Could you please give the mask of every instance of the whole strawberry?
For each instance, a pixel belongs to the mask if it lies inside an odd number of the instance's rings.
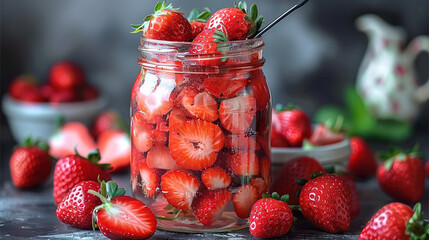
[[[64,62],[59,62],[53,65],[49,73],[49,82],[55,89],[60,90],[70,90],[75,89],[83,85],[85,81],[84,80],[84,75],[83,71],[80,66],[72,62],[66,61],[62,61]]]
[[[92,194],[88,193],[89,190],[98,191],[100,188],[100,183],[93,181],[82,181],[75,185],[67,194],[58,206],[56,212],[58,219],[63,223],[71,225],[75,227],[86,229],[91,229],[92,225],[92,213],[94,208],[102,204],[101,200],[97,197]]]
[[[390,152],[381,154],[381,157],[386,160],[379,167],[377,171],[377,179],[380,186],[384,192],[396,200],[411,203],[415,203],[422,197],[424,192],[425,178],[424,164],[419,155],[417,147],[412,150],[407,152],[404,152],[396,148]]]
[[[28,102],[42,102],[46,100],[42,93],[38,88],[37,83],[35,78],[29,75],[22,75],[12,80],[14,81],[10,83],[8,90],[8,92],[9,96],[15,99]]]
[[[49,178],[52,168],[52,164],[51,159],[48,153],[48,147],[46,143],[37,141],[32,141],[31,138],[27,138],[26,141],[15,149],[11,156],[9,164],[12,181],[14,185],[19,188],[31,188],[39,185],[44,182]]]
[[[350,225],[350,219],[351,197],[350,190],[346,183],[337,175],[322,175],[324,176],[317,177],[307,182],[301,190],[299,201],[304,217],[316,227],[324,231],[332,233],[338,233],[346,231]]]
[[[351,151],[348,162],[347,167],[347,171],[359,178],[367,178],[374,175],[377,169],[377,163],[373,153],[370,148],[367,144],[362,138],[358,137],[350,137],[350,145]]]
[[[293,221],[293,215],[291,209],[287,203],[288,198],[287,195],[282,196],[281,199],[277,193],[273,193],[271,198],[268,194],[264,194],[262,199],[258,200],[253,206],[251,210],[249,221],[249,228],[250,232],[254,237],[261,238],[266,238],[279,237],[287,233],[291,228]]]
[[[95,208],[93,212],[93,229],[95,229],[95,222],[102,233],[102,234],[111,239],[143,239],[150,238],[156,231],[157,220],[151,210],[142,202],[132,197],[127,196],[123,196],[125,193],[125,189],[119,188],[115,182],[110,181],[101,185],[100,193],[90,189],[88,193],[95,195],[101,200],[102,204]]]
[[[359,215],[360,211],[360,202],[359,195],[354,178],[350,174],[346,173],[343,173],[339,175],[342,179],[349,187],[351,195],[351,209],[350,211],[351,215],[351,219],[353,219],[357,217]]]
[[[301,147],[304,140],[311,138],[312,130],[310,120],[306,113],[292,106],[285,108],[281,105],[277,105],[276,109],[278,112],[278,118],[277,116],[278,123],[277,130],[290,147]]]
[[[306,156],[295,158],[285,164],[284,165],[277,175],[277,177],[272,187],[271,191],[279,193],[281,195],[289,194],[289,203],[295,205],[299,203],[299,196],[296,196],[296,192],[302,187],[296,183],[296,179],[304,179],[309,180],[314,172],[325,173],[325,171],[319,162],[316,159]]]
[[[154,13],[149,15],[145,17],[143,24],[131,25],[136,30],[132,33],[136,33],[143,30],[143,35],[145,38],[152,39],[172,41],[182,41],[184,42],[192,40],[192,28],[188,20],[184,17],[183,13],[177,11],[177,8],[173,8],[172,4],[166,4],[166,1],[162,1],[157,3],[154,9]]]
[[[393,202],[384,206],[376,212],[368,222],[362,231],[359,236],[359,240],[372,240],[395,239],[401,240],[416,239],[429,239],[429,225],[425,226],[423,213],[421,211],[421,206],[419,202],[415,205],[413,210],[407,205],[397,202]]]
[[[87,159],[81,156],[77,153],[74,155],[69,155],[62,158],[58,160],[56,164],[54,173],[53,190],[53,194],[55,202],[58,205],[66,195],[71,188],[76,184],[82,181],[87,180],[97,181],[98,179],[107,181],[111,179],[110,174],[104,170],[108,166],[104,165],[98,165],[97,163],[101,157],[97,150],[90,153]]]
[[[206,23],[205,29],[215,29],[223,31],[225,30],[230,40],[242,40],[246,38],[255,34],[263,22],[263,17],[258,15],[258,10],[256,5],[252,4],[248,13],[247,10],[247,4],[243,1],[241,1],[232,8],[227,8],[221,9],[215,12]]]
[[[229,40],[226,34],[221,31],[213,29],[208,29],[210,30],[205,30],[200,33],[196,36],[192,42],[193,43],[189,51],[190,54],[199,55],[203,55],[198,58],[214,58],[209,60],[197,60],[197,63],[201,65],[217,65],[221,63],[221,53],[223,50],[220,46],[219,48],[217,43],[228,42]]]
[[[197,35],[203,31],[208,18],[210,17],[211,13],[210,9],[206,8],[204,8],[204,12],[197,8],[193,8],[195,9],[192,9],[187,19],[189,22],[192,28],[192,39],[194,39]]]

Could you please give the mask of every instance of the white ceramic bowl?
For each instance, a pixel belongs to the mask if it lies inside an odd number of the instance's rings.
[[[322,165],[326,166],[330,166],[335,165],[340,169],[345,167],[349,158],[350,150],[350,144],[348,138],[340,142],[328,145],[322,146],[318,146],[311,149],[293,148],[271,148],[272,158],[272,175],[275,176],[277,172],[285,163],[294,158],[301,156],[308,156],[314,158],[319,161]]]
[[[59,116],[63,116],[66,121],[78,121],[83,123],[89,125],[95,116],[106,107],[107,103],[106,99],[101,96],[94,100],[81,102],[64,103],[53,105],[49,103],[28,103],[15,100],[6,95],[2,99],[2,105],[3,111],[6,116],[13,136],[18,143],[23,142],[29,135],[33,138],[46,140],[56,129],[56,121]]]

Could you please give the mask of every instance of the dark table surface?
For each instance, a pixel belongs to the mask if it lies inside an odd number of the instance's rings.
[[[9,158],[15,143],[11,140],[7,129],[2,127],[1,147],[0,196],[0,239],[19,239],[23,238],[38,239],[107,239],[99,231],[83,230],[63,224],[57,219],[55,213],[56,207],[52,195],[52,180],[43,186],[36,189],[23,191],[15,189],[10,181],[8,165]],[[349,230],[341,234],[329,234],[315,228],[300,215],[294,229],[280,239],[357,239],[360,232],[366,223],[377,210],[392,200],[381,191],[375,178],[361,182],[357,182],[361,202],[361,211],[359,216],[351,221]],[[254,239],[246,228],[242,230],[226,233],[187,234],[162,231],[158,230],[152,238],[153,239]],[[415,143],[419,143],[424,153],[428,156],[429,147],[428,136],[425,132],[400,145],[410,149]],[[118,175],[114,175],[113,179],[117,181],[119,185],[127,188],[127,195],[130,194],[129,187],[129,172]],[[426,189],[423,198],[421,199],[423,211],[427,213],[426,220],[429,216],[429,181],[426,181]],[[370,142],[372,148],[376,150],[389,147],[384,143]]]

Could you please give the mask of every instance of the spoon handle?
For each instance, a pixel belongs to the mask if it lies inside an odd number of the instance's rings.
[[[308,0],[301,0],[301,1],[285,12],[260,31],[252,38],[257,38],[261,36],[284,18],[294,11],[302,6],[308,2]]]

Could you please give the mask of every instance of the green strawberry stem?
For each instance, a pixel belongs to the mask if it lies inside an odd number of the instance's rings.
[[[296,107],[296,106],[292,104],[288,104],[288,106],[286,106],[286,107],[279,103],[277,105],[276,103],[275,109],[278,113],[279,112],[295,109]]]
[[[202,12],[200,9],[196,8],[192,9],[187,19],[190,22],[195,21],[202,22],[206,22],[209,18],[211,14],[211,12],[209,8],[205,7]]]
[[[392,167],[394,161],[404,161],[406,160],[408,156],[417,157],[421,159],[425,158],[424,157],[423,154],[422,154],[418,152],[419,146],[416,144],[413,148],[413,149],[406,151],[402,151],[400,148],[396,147],[391,147],[389,151],[383,152],[380,153],[379,156],[384,162],[385,169],[388,170]]]
[[[421,239],[421,240],[425,239],[429,239],[429,224],[426,224],[424,220],[424,215],[422,211],[421,213],[421,205],[418,201],[418,203],[416,203],[413,210],[414,212],[413,216],[411,217],[406,226],[406,231],[412,240],[416,240]]]
[[[245,21],[251,23],[251,27],[248,32],[247,37],[250,38],[254,36],[257,33],[261,26],[264,20],[263,16],[258,16],[258,9],[256,4],[252,4],[248,12],[247,7],[247,3],[244,1],[237,2],[239,3],[234,2],[234,7],[239,9],[246,13],[245,18],[244,16]]]
[[[87,160],[93,164],[97,165],[100,168],[104,170],[108,170],[111,169],[111,165],[109,164],[99,164],[98,162],[100,161],[101,157],[101,155],[98,149],[95,149],[89,153],[87,157],[82,157],[84,156],[80,155],[77,149],[77,145],[74,147],[75,155],[76,156]]]

